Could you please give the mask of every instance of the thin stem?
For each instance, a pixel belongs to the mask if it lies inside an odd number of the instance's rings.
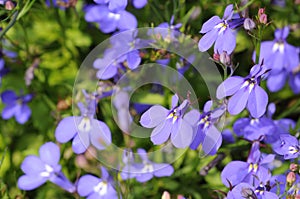
[[[14,25],[17,20],[17,19],[19,12],[17,9],[13,14],[12,17],[12,19],[8,24],[5,29],[2,30],[0,34],[0,39],[4,38],[3,37],[10,28]]]

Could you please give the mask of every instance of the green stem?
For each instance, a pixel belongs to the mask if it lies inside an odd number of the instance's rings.
[[[258,27],[258,37],[256,41],[256,45],[255,48],[256,52],[256,56],[255,63],[258,64],[259,64],[260,49],[261,45],[262,30],[262,28],[260,27]]]
[[[9,22],[5,29],[2,30],[0,34],[0,39],[4,38],[3,37],[10,28],[14,25],[17,20],[17,19],[19,12],[17,9],[13,14],[12,17],[11,21]]]

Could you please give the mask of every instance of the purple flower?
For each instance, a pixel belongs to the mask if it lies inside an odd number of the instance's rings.
[[[134,15],[124,10],[112,11],[105,5],[95,5],[93,6],[89,6],[86,11],[85,20],[88,22],[94,22],[98,23],[100,27],[99,27],[102,32],[105,33],[110,33],[115,31],[118,29],[121,31],[131,29],[133,29],[137,27],[137,21]]]
[[[128,93],[124,91],[119,91],[115,96],[113,100],[113,103],[115,107],[117,110],[118,125],[123,132],[128,133],[129,133],[131,122],[132,124],[132,118],[128,111],[129,109],[129,103],[130,99]]]
[[[294,159],[299,157],[300,153],[300,146],[299,142],[297,138],[289,134],[281,134],[280,137],[280,141],[276,143],[272,146],[273,149],[277,154],[285,156],[284,157],[284,159]]]
[[[28,121],[31,115],[31,110],[27,104],[32,98],[32,95],[30,94],[17,96],[14,91],[9,90],[2,92],[1,96],[2,102],[7,105],[6,106],[2,111],[2,118],[6,120],[14,116],[17,122],[21,124],[23,124]]]
[[[97,3],[98,4],[108,4],[108,7],[110,11],[114,11],[125,10],[126,7],[128,2],[127,0],[95,0],[93,1]]]
[[[234,30],[233,29],[243,24],[243,19],[237,18],[238,19],[233,19],[233,5],[231,4],[226,7],[222,20],[218,16],[214,16],[204,23],[200,32],[201,33],[205,34],[200,40],[198,44],[199,50],[202,52],[207,51],[213,44],[215,41],[214,49],[215,53],[221,54],[224,50],[225,51],[229,54],[231,54],[235,48],[236,44],[236,35]]]
[[[252,186],[251,184],[245,183],[241,183],[236,186],[228,193],[227,198],[228,199],[239,199],[243,198],[248,199],[279,199],[279,197],[274,193],[270,192],[268,185],[262,183],[256,186]]]
[[[141,182],[145,182],[153,178],[154,177],[161,177],[170,176],[173,174],[174,170],[172,166],[168,164],[164,163],[155,163],[149,160],[147,156],[147,152],[143,149],[139,149],[138,148],[137,153],[140,157],[142,161],[142,163],[138,163],[134,162],[134,159],[131,151],[129,154],[128,153],[125,159],[123,156],[123,160],[125,164],[125,165],[122,169],[121,175],[124,180],[131,178],[136,178],[137,181]]]
[[[21,168],[25,175],[21,176],[18,180],[18,187],[23,190],[32,190],[42,185],[48,180],[57,185],[70,192],[75,192],[75,187],[64,175],[61,171],[61,167],[58,163],[60,158],[60,151],[58,146],[52,142],[48,142],[40,147],[39,152],[39,157],[32,155],[26,157],[22,163]]]
[[[72,143],[72,147],[75,153],[79,154],[85,152],[88,147],[90,143],[94,146],[99,150],[103,150],[111,144],[111,133],[108,127],[105,123],[93,118],[95,113],[96,98],[92,96],[89,98],[86,93],[86,97],[87,105],[85,106],[79,102],[78,106],[81,112],[81,116],[73,116],[67,117],[60,121],[56,129],[55,134],[57,141],[61,143],[65,143],[73,139]]]
[[[273,161],[273,160],[275,156],[271,154],[264,157],[261,156],[261,152],[259,150],[259,142],[254,142],[251,149],[250,153],[248,157],[247,162],[239,161],[233,161],[226,165],[221,174],[221,178],[224,185],[228,187],[237,185],[238,184],[242,182],[251,183],[257,181],[256,175],[257,176],[263,176],[268,174],[269,172],[267,168],[267,164]]]
[[[213,110],[212,109],[213,102],[210,99],[204,106],[203,112],[200,116],[197,123],[197,131],[192,143],[191,142],[190,148],[196,150],[201,143],[202,149],[205,153],[205,154],[214,155],[217,151],[221,145],[222,141],[222,138],[221,133],[214,125],[225,111],[225,107],[224,106],[220,106],[220,107]]]
[[[286,38],[288,37],[289,31],[289,27],[285,27],[281,29],[276,29],[274,34],[276,38],[272,41],[266,41],[261,43],[260,57],[260,63],[264,63],[268,69],[272,69],[270,75],[275,74],[276,74],[282,71],[282,69],[286,69],[289,73],[290,72],[299,65],[299,57],[297,48],[287,43]],[[255,51],[254,53],[254,58],[255,56]]]
[[[162,144],[168,140],[171,136],[171,141],[174,146],[178,148],[184,148],[190,145],[192,141],[193,135],[193,129],[192,125],[189,121],[189,117],[184,115],[189,105],[188,100],[184,100],[180,105],[177,105],[179,100],[177,95],[172,96],[172,106],[171,111],[159,105],[154,105],[142,115],[140,121],[141,125],[147,128],[154,128],[151,135],[151,141],[156,145]],[[190,119],[195,119],[194,117]]]
[[[293,71],[299,64],[299,53],[297,48],[287,43],[286,39],[289,33],[289,27],[285,27],[282,29],[276,29],[275,34],[275,39],[272,41],[266,41],[261,43],[260,58],[260,63],[264,62],[267,68],[271,70],[267,78],[267,86],[270,91],[276,92],[282,89],[286,82],[289,77],[290,80],[289,82],[292,89],[295,93],[300,93],[300,84],[298,79],[297,83],[297,78],[299,79],[299,75],[293,73]],[[255,51],[253,55],[253,61],[255,58]]]
[[[261,117],[265,113],[268,101],[268,96],[266,92],[259,86],[262,76],[267,72],[267,70],[264,65],[254,65],[251,69],[250,74],[245,78],[238,76],[233,76],[228,78],[218,86],[217,91],[217,99],[221,99],[227,96],[232,96],[228,102],[228,110],[230,114],[235,115],[240,113],[246,106],[252,117],[257,118]]]
[[[174,15],[173,15],[170,20],[170,22],[164,22],[160,24],[153,30],[155,35],[159,34],[164,40],[171,41],[175,39],[179,34],[179,30],[182,25],[181,23],[175,24],[174,26]]]
[[[79,179],[78,183],[77,188],[79,195],[83,197],[87,197],[87,199],[118,199],[118,195],[113,185],[113,182],[111,177],[107,171],[104,167],[101,167],[101,170],[102,178],[99,178],[89,174],[83,176]]]
[[[136,9],[140,9],[146,6],[148,2],[148,0],[132,0],[132,4]]]

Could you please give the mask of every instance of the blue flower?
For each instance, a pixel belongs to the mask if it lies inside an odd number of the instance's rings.
[[[1,95],[1,99],[4,104],[6,104],[6,106],[2,111],[2,118],[6,120],[9,119],[14,116],[15,118],[18,123],[23,124],[28,121],[31,115],[31,110],[28,106],[27,103],[32,100],[32,95],[30,94],[25,95],[17,96],[14,91],[8,90],[4,91]]]
[[[134,160],[132,152],[126,152],[129,154],[124,154],[123,159],[123,163],[124,161],[125,165],[122,169],[121,175],[124,180],[131,178],[136,178],[137,181],[141,182],[145,182],[153,178],[154,177],[163,177],[170,176],[174,173],[174,168],[170,165],[166,163],[155,163],[149,160],[147,156],[147,152],[143,149],[141,149],[141,148],[137,150],[137,154],[141,157],[142,163],[136,163]]]
[[[223,51],[228,52],[226,53],[231,54],[235,48],[236,44],[236,35],[234,29],[242,25],[244,20],[243,18],[234,18],[233,20],[233,5],[231,4],[226,7],[222,20],[218,16],[214,16],[204,23],[200,32],[201,33],[205,34],[200,40],[198,44],[199,50],[202,52],[207,51],[213,44],[215,41],[214,49],[215,53],[221,54]]]
[[[102,178],[99,178],[89,174],[83,176],[79,179],[77,187],[77,190],[80,196],[85,197],[87,197],[87,199],[118,199],[118,195],[113,185],[113,181],[112,178],[104,167],[101,167],[101,170]]]
[[[135,16],[128,12],[124,10],[111,11],[108,7],[107,5],[95,5],[87,7],[86,11],[85,20],[88,22],[95,22],[99,24],[99,26],[100,30],[104,33],[110,33],[115,31],[118,29],[121,31],[126,30],[133,29],[137,27],[137,20]]]
[[[26,157],[22,163],[21,168],[25,175],[21,176],[18,180],[18,187],[23,190],[32,190],[44,184],[48,180],[66,190],[70,192],[75,192],[76,188],[65,176],[61,171],[61,167],[58,162],[60,158],[60,151],[58,146],[52,142],[48,142],[40,147],[39,152],[39,157],[32,155]]]
[[[284,159],[294,159],[299,157],[300,153],[300,146],[299,142],[297,138],[291,135],[286,133],[287,134],[281,134],[280,137],[279,141],[272,145],[273,150],[278,154],[284,156]]]
[[[82,103],[78,103],[78,108],[79,106],[81,112],[81,116],[73,116],[67,117],[60,121],[55,131],[55,136],[58,142],[65,143],[73,139],[72,146],[75,153],[79,154],[85,152],[90,145],[90,142],[94,146],[99,150],[103,150],[111,144],[111,133],[108,127],[105,123],[98,120],[94,118],[96,102],[96,98],[93,96],[86,96],[87,105],[86,106]]]
[[[140,9],[146,6],[148,2],[148,0],[132,0],[132,4],[136,9]]]
[[[235,115],[240,113],[246,106],[252,117],[257,118],[261,117],[265,113],[268,101],[268,96],[266,92],[259,86],[261,79],[264,74],[268,72],[268,71],[264,65],[254,65],[251,69],[250,74],[245,78],[238,76],[233,76],[228,78],[218,86],[217,91],[217,99],[221,99],[227,96],[232,96],[228,102],[228,110],[230,114]]]
[[[108,7],[110,11],[114,11],[125,10],[126,7],[128,3],[128,0],[95,0],[93,1],[97,3],[98,4],[104,4],[108,5]]]
[[[193,135],[193,127],[189,120],[190,117],[184,115],[189,105],[188,100],[184,100],[180,105],[177,105],[179,100],[177,95],[172,96],[172,106],[171,111],[159,105],[154,105],[142,115],[140,121],[141,125],[147,128],[154,128],[151,135],[151,141],[156,145],[162,144],[168,140],[171,136],[171,141],[174,146],[178,148],[184,148],[190,145],[192,141]]]
[[[285,27],[281,29],[276,29],[274,34],[276,38],[272,41],[265,41],[261,43],[261,47],[259,61],[264,63],[268,69],[272,69],[267,77],[267,86],[270,91],[276,92],[282,89],[286,82],[288,78],[290,79],[289,83],[295,93],[299,93],[300,91],[299,74],[296,74],[293,72],[299,64],[299,53],[297,48],[287,43],[286,39],[287,39],[289,32],[289,27]],[[255,51],[253,54],[253,60],[255,60]]]
[[[206,154],[213,155],[215,154],[222,143],[222,138],[221,133],[214,125],[225,111],[225,107],[221,106],[215,109],[211,110],[213,105],[211,100],[204,105],[203,113],[197,117],[196,113],[195,112],[194,117],[199,118],[197,121],[197,130],[192,143],[189,148],[196,150],[201,143],[202,149],[205,153]]]
[[[257,182],[257,180],[256,176],[265,176],[269,174],[269,170],[267,168],[267,164],[273,161],[275,155],[271,154],[264,157],[261,156],[261,152],[259,150],[259,142],[254,142],[251,149],[250,153],[248,157],[247,162],[239,161],[233,161],[226,165],[221,174],[221,178],[224,185],[228,187],[234,186],[242,182],[249,183]]]

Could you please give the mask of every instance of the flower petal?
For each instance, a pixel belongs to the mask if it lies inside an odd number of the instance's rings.
[[[5,91],[1,94],[1,98],[2,102],[6,104],[10,104],[14,103],[14,102],[17,98],[17,97],[14,91],[8,90],[6,91]]]
[[[286,82],[287,75],[289,75],[284,71],[286,70],[282,70],[282,71],[278,73],[273,75],[274,74],[269,75],[267,81],[267,85],[268,89],[272,92],[276,92],[282,89]]]
[[[233,115],[239,114],[246,106],[249,97],[249,93],[248,89],[241,89],[229,99],[228,106],[228,112]]]
[[[220,99],[221,99],[227,96],[230,96],[237,92],[240,88],[244,81],[244,78],[237,76],[233,76],[228,78],[219,85],[217,89],[217,98]]]
[[[39,176],[35,176],[23,175],[18,180],[18,187],[22,190],[32,190],[40,186],[46,182],[47,180],[47,178]]]
[[[48,142],[46,143],[40,147],[39,152],[40,157],[42,161],[51,166],[57,166],[60,159],[60,150],[58,146],[52,142]]]
[[[147,128],[153,128],[156,126],[157,126],[165,120],[169,111],[165,108],[159,105],[154,105],[142,115],[140,121],[141,125]]]
[[[201,52],[205,52],[206,51],[211,47],[218,37],[218,29],[215,28],[205,34],[200,40],[198,44],[198,47]]]
[[[201,29],[200,33],[206,33],[211,30],[218,24],[222,22],[223,21],[219,18],[221,17],[215,16],[212,17],[207,21],[204,23]]]
[[[55,137],[57,141],[61,143],[65,143],[71,140],[75,135],[77,133],[76,122],[80,120],[81,117],[75,116],[70,116],[72,117],[67,117],[60,121],[55,131]]]
[[[118,22],[118,25],[117,26],[119,30],[127,30],[137,28],[137,21],[136,17],[132,14],[126,11],[122,11],[121,13],[120,11],[120,18]]]
[[[246,162],[238,161],[233,161],[226,165],[221,174],[221,178],[224,185],[228,187],[230,187],[230,184],[234,186],[238,184],[243,181],[243,179],[247,176],[248,172],[248,165]],[[230,183],[229,185],[229,181]]]
[[[32,155],[30,155],[25,158],[21,165],[21,168],[24,173],[30,175],[38,174],[43,171],[44,171],[45,167],[45,165],[39,157]]]
[[[211,125],[206,132],[206,136],[205,136],[202,144],[202,148],[205,153],[205,154],[210,155],[214,155],[217,151],[221,145],[222,143],[222,136],[220,131],[213,125]]]
[[[92,122],[92,130],[90,133],[91,142],[93,146],[100,150],[103,150],[111,144],[111,134],[110,130],[106,124],[102,122],[95,119],[93,119]]]
[[[87,150],[87,146],[84,145],[81,140],[78,134],[77,133],[74,137],[73,141],[72,142],[72,148],[74,152],[74,153],[79,154],[83,153]]]
[[[193,137],[193,129],[191,125],[186,121],[182,119],[181,119],[179,124],[178,131],[173,131],[171,135],[171,140],[174,146],[178,148],[183,148],[187,147],[191,144]]]
[[[233,12],[233,4],[229,4],[226,8],[224,12],[223,19],[227,19],[227,20],[232,18]]]
[[[139,55],[139,51],[137,50],[136,50],[129,52],[127,55],[127,59],[128,67],[132,70],[137,68],[141,62],[141,57]]]
[[[159,145],[167,141],[170,136],[172,130],[172,126],[173,126],[172,122],[168,120],[164,120],[166,121],[160,124],[152,131],[151,136],[151,140],[155,145]]]
[[[98,178],[92,175],[91,175],[88,174],[81,177],[78,182],[77,189],[79,195],[83,197],[85,197],[94,192],[94,186],[95,186],[102,181]]]
[[[261,117],[266,111],[267,106],[268,102],[268,96],[267,94],[260,86],[256,85],[250,94],[247,106],[247,108],[249,111],[252,117],[257,118]]]
[[[25,104],[22,105],[18,107],[20,108],[16,110],[18,111],[15,112],[15,117],[17,122],[21,124],[25,124],[23,123],[27,122],[31,115],[31,109]]]
[[[173,174],[174,170],[174,169],[171,165],[167,164],[156,164],[152,165],[154,166],[154,176],[158,177],[171,176]]]

